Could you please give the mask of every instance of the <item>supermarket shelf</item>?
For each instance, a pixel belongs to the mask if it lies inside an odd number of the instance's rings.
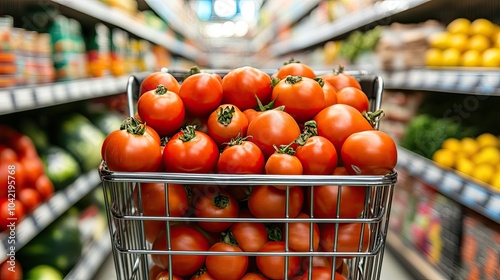
[[[411,0],[407,1],[391,0],[387,0],[376,3],[372,6],[346,15],[339,19],[329,24],[322,25],[315,28],[309,32],[303,32],[300,37],[284,40],[271,45],[268,49],[271,56],[276,57],[300,50],[328,41],[362,27],[374,23],[383,19],[411,9],[431,1],[432,0]]]
[[[420,69],[399,70],[392,73],[386,72],[381,72],[384,79],[384,88],[389,89],[414,90],[422,90],[440,92],[461,93],[465,94],[488,95],[500,96],[500,72],[496,69],[464,68],[463,70],[457,69],[436,69],[418,68]]]
[[[441,193],[454,200],[488,218],[495,222],[500,224],[500,192],[495,192],[482,184],[459,174],[451,169],[445,169],[430,160],[408,150],[398,146],[398,167],[405,170],[411,175],[422,180],[430,186],[433,187]]]
[[[70,280],[75,279],[93,279],[94,275],[98,272],[104,262],[106,258],[108,258],[112,248],[111,243],[110,236],[108,230],[105,230],[98,239],[93,242],[84,253],[82,257],[72,270],[66,275],[64,279]]]
[[[386,238],[387,242],[387,248],[413,275],[417,279],[426,279],[441,280],[447,279],[438,269],[433,266],[418,253],[415,249],[405,244],[397,234],[391,230],[389,230]]]
[[[135,18],[124,13],[117,9],[111,9],[104,4],[95,0],[77,1],[79,0],[51,0],[54,2],[75,10],[90,17],[93,17],[103,22],[106,22],[117,26],[139,37],[164,47],[174,53],[195,61],[204,61],[204,56],[198,50],[162,32],[156,30],[140,22]]]
[[[67,210],[78,201],[99,185],[100,181],[99,174],[95,169],[82,175],[65,189],[56,193],[50,198],[48,202],[42,204],[30,215],[25,217],[17,226],[15,230],[15,243],[9,244],[8,233],[4,232],[0,234],[1,245],[0,248],[0,262],[6,259],[11,245],[16,251],[20,249]]]
[[[2,115],[29,110],[56,105],[111,95],[116,94],[121,92],[125,92],[129,75],[118,77],[111,76],[100,78],[93,78],[70,81],[19,87],[5,88],[0,88],[0,115]]]
[[[310,13],[313,8],[317,7],[321,0],[309,0],[307,1],[301,1],[291,6],[290,10],[287,10],[287,13],[277,13],[275,12],[280,9],[280,4],[276,5],[273,7],[266,7],[281,2],[277,1],[270,1],[266,2],[265,7],[261,7],[264,9],[268,9],[276,14],[276,18],[268,25],[259,32],[255,37],[252,42],[255,50],[258,51],[262,49],[266,44],[275,38],[276,33],[283,28],[296,22],[300,19],[306,15]]]

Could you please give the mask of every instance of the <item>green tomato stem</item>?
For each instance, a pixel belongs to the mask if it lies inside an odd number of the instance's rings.
[[[234,106],[228,106],[224,108],[222,107],[220,107],[220,109],[217,113],[217,121],[221,124],[225,126],[229,125],[230,124],[235,113],[235,109]]]
[[[215,193],[212,199],[212,201],[213,205],[221,209],[223,209],[229,206],[230,202],[230,201],[229,197],[220,193]]]
[[[182,129],[181,130],[181,134],[179,135],[179,139],[184,142],[187,142],[195,138],[196,136],[196,126],[194,125],[189,125]]]
[[[156,87],[155,92],[155,94],[158,95],[165,95],[168,91],[168,90],[164,85],[160,84]]]

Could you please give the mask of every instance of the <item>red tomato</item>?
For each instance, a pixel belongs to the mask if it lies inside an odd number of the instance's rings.
[[[335,70],[329,73],[327,73],[321,76],[321,78],[325,81],[330,83],[337,92],[341,90],[342,88],[347,87],[355,87],[359,89],[361,89],[361,85],[359,83],[356,79],[356,78],[344,72],[344,68],[341,66],[339,66],[338,70]]]
[[[183,278],[179,276],[177,276],[173,274],[172,279],[170,277],[169,271],[162,271],[157,275],[155,279],[158,280],[183,280]]]
[[[299,160],[303,167],[303,174],[308,175],[331,175],[338,163],[338,155],[334,145],[327,139],[321,136],[308,136],[303,134],[304,137],[298,138],[298,146],[295,155]]]
[[[240,255],[230,255],[231,252],[243,252],[240,248],[236,246],[222,242],[218,242],[211,247],[208,251],[221,252],[229,252],[228,255],[211,255],[207,256],[206,261],[206,269],[214,278],[219,279],[236,280],[240,280],[246,272],[248,265],[248,256]]]
[[[152,73],[143,80],[140,86],[140,91],[139,89],[140,96],[146,92],[156,89],[158,85],[162,84],[170,91],[177,93],[179,92],[180,85],[176,79],[172,74],[165,72],[158,71]]]
[[[166,186],[161,183],[141,183],[141,198],[142,214],[146,216],[157,216],[164,217],[166,216],[165,193]],[[172,217],[180,217],[185,214],[189,206],[189,200],[187,192],[183,185],[177,184],[168,184],[168,203],[169,215]],[[165,229],[166,223],[161,221],[144,220],[144,226],[146,239],[149,243],[153,243],[159,232]],[[138,192],[139,186],[134,189],[133,197],[135,204],[138,210],[140,210],[139,203]]]
[[[280,79],[284,79],[288,76],[300,76],[307,77],[313,79],[317,76],[316,75],[314,71],[311,67],[306,64],[300,62],[293,59],[290,60],[286,62],[285,62],[283,66],[279,69],[278,70],[276,74],[276,77]]]
[[[150,171],[160,171],[162,164],[162,153],[158,135],[153,129],[133,118],[128,118],[124,123],[124,129],[113,132],[108,135],[109,139],[104,141],[104,158],[109,169],[113,171],[145,172]]]
[[[20,158],[20,162],[23,167],[24,171],[25,169],[25,174],[24,178],[25,178],[24,184],[29,185],[34,185],[39,177],[44,174],[45,170],[45,168],[43,163],[39,156],[35,156],[29,157],[24,157]]]
[[[364,209],[366,192],[366,187],[356,186],[344,186],[340,187],[338,186],[329,185],[325,186],[315,186],[313,190],[313,197],[314,201],[313,205],[314,217],[319,218],[337,218],[337,214],[342,218],[355,218],[359,216]],[[338,196],[339,189],[341,189],[340,198],[340,213],[337,213]],[[308,205],[310,208],[310,192],[308,189],[307,194]]]
[[[251,108],[252,109],[247,109],[243,111],[243,112],[247,118],[247,119],[249,123],[259,115],[263,112],[261,112],[256,110]]]
[[[195,217],[204,218],[237,218],[239,213],[239,204],[231,195],[226,192],[221,192],[216,193],[203,196],[196,202],[195,209]],[[198,222],[199,225],[204,229],[211,232],[220,232],[226,230],[234,223],[230,222]]]
[[[23,272],[20,263],[16,260],[13,261],[7,260],[0,265],[0,279],[5,280],[18,280],[23,279]]]
[[[36,189],[28,188],[23,188],[25,189],[21,189],[18,193],[18,198],[19,200],[23,205],[27,213],[29,213],[33,211],[41,204],[42,200],[42,198],[40,194]]]
[[[393,139],[387,134],[381,131],[373,130],[355,133],[348,137],[342,146],[341,155],[344,166],[349,174],[364,175],[384,175],[392,171],[397,163],[397,148]]]
[[[190,280],[218,280],[215,278],[211,275],[209,273],[204,266],[203,268],[190,278]]]
[[[0,198],[0,232],[4,230],[13,222],[17,224],[23,219],[25,215],[25,211],[24,206],[18,199],[14,199],[10,196],[7,198]],[[10,218],[15,218],[18,220],[12,221],[7,219]]]
[[[257,266],[260,272],[265,276],[271,279],[285,279],[285,256],[257,256],[256,258]],[[258,252],[285,252],[285,242],[281,241],[268,241]],[[295,256],[288,256],[288,277],[292,277],[296,275],[300,270],[301,257]],[[294,250],[288,250],[292,252]]]
[[[325,103],[325,108],[327,107],[338,103],[337,98],[337,92],[329,82],[324,81],[321,79],[322,83],[323,81],[323,85],[322,87],[324,95]],[[321,81],[320,84],[321,86]]]
[[[156,265],[153,265],[149,270],[149,280],[155,280],[158,274],[159,274],[164,271],[163,268],[160,267]]]
[[[46,174],[44,174],[39,177],[35,183],[34,187],[41,196],[42,200],[45,201],[49,199],[53,194],[55,190],[53,183],[51,181]]]
[[[260,114],[250,123],[247,132],[248,140],[256,144],[262,151],[265,157],[267,158],[275,152],[274,146],[278,147],[281,145],[287,145],[293,142],[300,134],[300,128],[292,116],[285,112],[278,110],[270,110]]]
[[[340,223],[338,229],[337,239],[337,243],[336,252],[358,252],[359,245],[362,243],[362,246],[360,252],[366,252],[370,239],[370,229],[367,223],[364,227],[363,235],[361,236],[362,223]],[[331,223],[321,223],[319,227],[320,227],[320,245],[325,251],[329,251],[333,252],[334,245],[335,239],[335,229],[336,225]]]
[[[170,232],[171,240],[171,251],[207,251],[209,248],[209,244],[206,238],[198,231],[191,227],[183,225],[171,226]],[[172,263],[172,271],[175,275],[184,276],[192,275],[204,265],[206,257],[205,255],[198,254],[194,255],[171,255]],[[169,259],[168,255],[153,254],[152,257],[155,264],[165,269],[169,269]],[[168,250],[166,236],[163,231],[153,244],[153,250]]]
[[[281,148],[269,157],[265,165],[265,170],[266,174],[285,175],[303,175],[303,167],[300,161],[294,154],[293,148],[287,147],[285,148]],[[273,185],[277,188],[282,190],[286,190],[286,186],[280,185]]]
[[[222,86],[216,77],[208,73],[199,73],[186,77],[180,87],[179,94],[184,104],[187,111],[196,116],[204,116],[209,114],[215,110],[221,103],[222,97]]]
[[[208,135],[221,147],[225,144],[229,143],[233,139],[239,136],[244,137],[246,136],[248,126],[248,122],[247,118],[243,112],[235,106],[228,104],[223,104],[215,111],[210,114],[207,121]]]
[[[332,279],[332,272],[331,268],[323,267],[313,267],[312,270],[312,279],[317,280],[328,280]],[[346,280],[346,278],[340,274],[336,272],[333,279],[338,280]],[[300,279],[301,280],[309,280],[309,271],[305,271],[303,275]]]
[[[24,187],[26,179],[25,178],[25,173],[24,166],[18,161],[8,163],[6,162],[0,162],[0,197],[7,197],[8,190],[9,186],[9,183],[15,187],[15,190],[18,191]]]
[[[311,223],[307,222],[293,222],[289,223],[288,230],[289,247],[295,251],[300,252],[310,252],[310,233]],[[319,240],[320,234],[318,225],[312,222],[313,228],[312,251],[317,251],[319,246]],[[304,213],[301,213],[294,218],[302,218],[307,219],[311,217]],[[287,233],[285,225],[282,226],[283,232],[282,241],[285,241],[286,235]]]
[[[368,130],[373,130],[373,128],[368,121],[364,118],[362,114],[353,107],[345,104],[335,104],[320,111],[314,118],[317,124],[318,134],[328,139],[334,145],[337,152],[340,151],[345,140],[353,133]]]
[[[230,229],[232,235],[241,248],[245,252],[257,252],[268,240],[268,236],[267,232],[266,227],[264,223],[254,222],[237,222],[232,225]],[[249,218],[255,218],[247,209],[241,211],[240,217]]]
[[[241,67],[232,70],[222,79],[223,97],[223,103],[236,105],[240,110],[244,111],[244,110],[257,107],[257,97],[262,103],[267,104],[271,99],[271,79],[269,75],[258,69],[248,66]]]
[[[163,163],[166,171],[169,172],[194,173],[211,173],[215,171],[219,156],[219,150],[216,143],[206,134],[200,131],[196,131],[193,126],[188,126],[173,136],[167,143],[164,149],[163,156]]]
[[[303,123],[306,121],[310,120],[320,111],[324,108],[324,95],[323,90],[319,83],[313,79],[299,76],[288,76],[275,85],[272,92],[272,99],[275,100],[274,107],[284,106],[284,111],[288,113],[299,123]]]
[[[285,218],[286,216],[285,208],[286,202],[286,190],[281,190],[272,186],[263,185],[254,187],[248,201],[248,207],[250,211],[255,217],[262,218]],[[291,187],[289,190],[289,203],[288,216],[293,218],[299,214],[303,205],[304,195],[303,191],[301,187]]]
[[[250,273],[245,274],[243,278],[240,280],[267,280],[267,278],[260,274],[252,272],[248,272]]]
[[[364,92],[360,89],[353,87],[345,87],[337,92],[337,103],[350,105],[357,109],[358,111],[363,112],[369,112],[369,102],[368,98]]]
[[[304,271],[308,271],[309,269],[309,264],[312,258],[312,268],[313,267],[325,267],[331,269],[333,261],[333,257],[321,256],[314,256],[311,258],[309,257],[304,257],[302,263],[302,270]],[[336,269],[340,267],[343,263],[343,259],[339,257],[337,257],[335,266]],[[319,251],[323,251],[325,250],[320,247],[319,246]]]
[[[29,157],[28,158],[39,156],[34,145],[32,141],[28,136],[21,134],[17,132],[12,132],[11,137],[7,143],[8,146],[14,149],[18,157],[19,158]]]
[[[0,162],[5,163],[10,163],[16,161],[18,161],[18,159],[17,155],[15,151],[9,147],[5,145],[0,144]]]
[[[185,107],[180,97],[175,93],[166,89],[163,85],[159,85],[156,89],[144,93],[139,99],[137,105],[137,109],[142,121],[146,123],[150,126],[161,136],[168,136],[176,132],[183,124],[185,116]]]
[[[238,138],[230,142],[224,149],[220,155],[217,166],[218,173],[225,174],[263,174],[265,163],[264,155],[258,146],[252,142],[243,140],[242,138]]]

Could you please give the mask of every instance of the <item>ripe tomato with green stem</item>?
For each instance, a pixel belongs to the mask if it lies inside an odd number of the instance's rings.
[[[184,105],[180,97],[175,92],[171,91],[161,84],[155,89],[144,93],[138,100],[137,107],[138,112],[142,121],[146,123],[150,126],[161,136],[169,136],[178,131],[178,130],[183,124],[185,116],[185,110]]]
[[[318,112],[324,108],[324,93],[322,88],[318,82],[311,78],[299,76],[288,76],[281,80],[273,87],[272,94],[272,98],[275,102],[274,107],[284,106],[284,111],[288,113],[299,123],[303,123],[313,118]]]
[[[319,77],[314,79],[319,83],[323,90],[324,96],[324,108],[338,103],[337,96],[337,92],[334,88],[329,82],[325,81],[321,78],[320,79]]]
[[[103,158],[106,162],[108,169],[114,171],[145,172],[150,172],[159,171],[162,166],[162,151],[158,134],[150,127],[135,118],[129,117],[122,124],[121,128],[109,134],[104,141],[102,149]]]
[[[212,74],[201,72],[198,67],[192,67],[180,86],[179,93],[178,93],[183,102],[186,109],[191,115],[198,116],[204,116],[208,115],[216,109],[221,104],[222,98],[222,86],[218,79]]]
[[[295,155],[295,151],[290,145],[281,145],[279,148],[275,147],[275,152],[267,160],[265,166],[265,174],[284,175],[303,175],[303,169],[302,164],[299,159]],[[286,190],[286,186],[280,185],[274,185],[274,187],[282,190]]]
[[[275,76],[279,79],[284,79],[288,76],[300,76],[307,77],[313,79],[317,76],[316,75],[314,71],[310,66],[292,58],[288,61],[284,62],[282,67],[279,68]]]
[[[221,242],[216,243],[210,247],[209,251],[218,252],[228,252],[228,255],[211,255],[207,256],[205,263],[208,272],[217,279],[240,280],[245,274],[247,270],[249,261],[247,255],[231,255],[232,252],[236,252],[240,253],[243,252],[234,240],[231,239],[230,235],[225,235]]]
[[[222,147],[233,139],[239,136],[245,137],[247,132],[248,124],[248,120],[244,113],[238,108],[233,105],[229,104],[224,104],[219,106],[217,110],[211,113],[208,118],[207,123],[208,135],[217,143],[219,147]]]
[[[328,82],[332,85],[336,92],[340,91],[342,88],[347,87],[354,87],[360,89],[361,89],[361,85],[360,84],[355,77],[345,72],[344,73],[345,69],[343,66],[339,65],[338,69],[336,69],[331,72],[324,74],[320,76],[324,81]]]
[[[223,174],[262,174],[265,166],[265,160],[264,155],[258,146],[252,142],[248,141],[246,137],[238,136],[230,141],[221,153],[218,160],[217,169],[218,173]]]
[[[223,95],[223,103],[236,105],[242,111],[248,109],[255,108],[257,105],[256,97],[265,104],[270,102],[272,89],[271,86],[271,80],[270,76],[261,70],[250,66],[245,66],[233,69],[223,77],[222,81]]]
[[[202,196],[196,203],[195,207],[195,211],[194,216],[200,218],[237,218],[239,214],[239,205],[237,201],[228,193],[224,191],[220,191],[215,193]],[[228,229],[234,223],[230,222],[210,222],[198,222],[198,225],[204,229],[211,232],[221,232]]]
[[[259,185],[254,187],[248,201],[248,208],[255,217],[262,218],[286,218],[286,207],[287,194],[285,190],[281,190],[273,186],[265,185]],[[288,217],[296,217],[301,211],[304,199],[303,189],[300,187],[291,187],[289,190],[289,200]]]
[[[266,227],[264,223],[254,222],[237,222],[232,225],[226,235],[232,236],[239,246],[244,252],[257,252],[264,244],[268,242],[268,235]],[[241,209],[239,217],[242,218],[255,218],[248,209]]]
[[[158,71],[152,73],[145,78],[141,83],[139,91],[139,96],[143,95],[146,92],[156,89],[158,85],[162,84],[172,92],[178,93],[180,86],[176,78],[171,74],[167,72]]]
[[[200,131],[195,130],[195,126],[187,126],[172,137],[166,144],[163,153],[163,164],[166,172],[194,173],[214,173],[219,157],[219,149],[216,143],[206,134]]]
[[[285,279],[285,256],[257,256],[256,259],[257,266],[259,270],[262,274],[268,278],[273,279]],[[292,277],[296,275],[300,270],[301,261],[301,257],[295,256],[288,256],[288,265],[287,276]],[[268,241],[258,252],[285,252],[285,242],[281,241]],[[293,252],[293,249],[288,251]]]

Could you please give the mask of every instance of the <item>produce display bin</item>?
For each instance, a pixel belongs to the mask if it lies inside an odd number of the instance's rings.
[[[383,176],[311,175],[245,175],[223,174],[199,174],[152,172],[116,172],[108,170],[104,161],[99,168],[104,194],[117,279],[149,279],[149,270],[153,264],[152,255],[167,255],[170,265],[172,256],[177,255],[227,255],[227,252],[204,251],[178,251],[170,250],[170,225],[179,222],[259,222],[280,224],[287,230],[289,223],[303,222],[320,224],[325,223],[334,225],[336,229],[343,224],[348,223],[359,224],[361,229],[359,239],[358,250],[350,251],[338,251],[338,230],[333,233],[334,246],[332,251],[324,252],[310,250],[306,252],[298,252],[287,249],[283,252],[247,252],[229,253],[234,255],[261,256],[283,256],[285,260],[285,279],[291,279],[288,275],[288,257],[299,256],[309,259],[309,267],[314,256],[325,256],[333,258],[333,264],[339,258],[343,258],[349,279],[380,279],[394,187],[397,180],[397,173],[393,171]],[[165,206],[166,216],[145,216],[142,210],[147,201],[142,200],[140,192],[142,183],[160,183],[164,184],[167,203],[169,184],[198,185],[222,185],[236,188],[244,186],[269,185],[277,185],[286,186],[287,199],[285,209],[287,218],[213,218],[173,217],[169,215],[168,202]],[[297,186],[310,186],[310,205],[314,205],[314,198],[312,194],[314,186],[333,185],[339,188],[337,199],[337,213],[341,213],[340,206],[342,202],[341,189],[347,186],[354,186],[366,189],[364,208],[361,215],[356,218],[314,218],[313,208],[309,209],[311,218],[305,219],[292,218],[288,215],[290,188]],[[370,110],[375,111],[381,107],[383,84],[382,78],[363,72],[347,72],[357,78],[370,101]],[[145,239],[144,221],[162,221],[166,223],[165,231],[167,242],[166,250],[153,250],[152,246]],[[131,117],[135,114],[134,103],[137,98],[139,86],[144,77],[131,76],[128,81],[127,92]],[[182,71],[169,71],[180,80],[186,72]],[[284,242],[288,247],[290,237],[284,233]],[[225,70],[210,70],[224,76]],[[136,201],[134,201],[134,188],[139,189]],[[310,234],[310,245],[314,236]],[[370,232],[366,236],[365,229]],[[367,244],[366,251],[362,247]]]

